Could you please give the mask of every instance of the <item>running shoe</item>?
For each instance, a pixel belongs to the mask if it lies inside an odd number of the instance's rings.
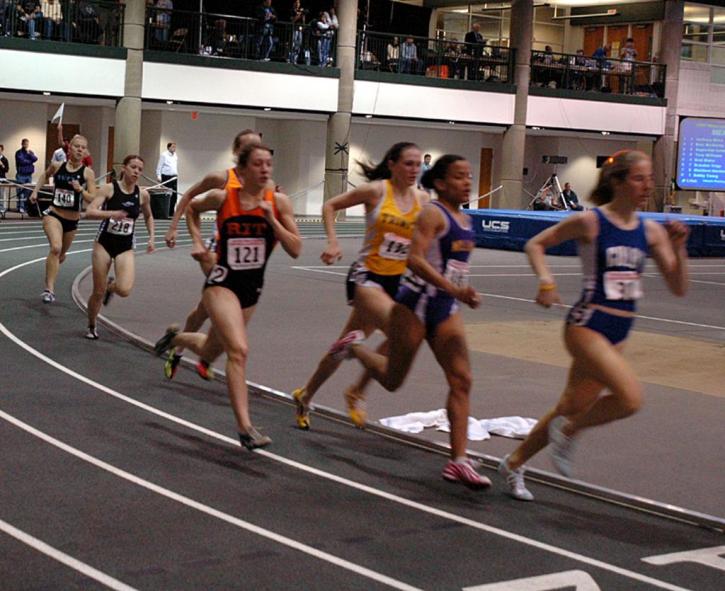
[[[341,361],[350,358],[350,347],[360,343],[365,340],[365,335],[363,331],[358,330],[354,330],[349,332],[334,343],[333,343],[328,352],[331,357],[336,361]]]
[[[160,356],[171,348],[171,342],[174,338],[179,332],[179,327],[176,325],[171,325],[166,331],[164,335],[158,340],[154,346],[154,350],[158,357]]]
[[[255,449],[264,447],[272,443],[271,438],[265,435],[262,435],[256,428],[252,427],[245,433],[239,433],[240,442],[242,446],[251,451]]]
[[[560,473],[566,477],[571,477],[572,473],[572,458],[574,450],[574,437],[570,437],[564,434],[562,430],[567,421],[566,417],[560,416],[556,416],[549,424],[548,430],[549,442],[551,446],[550,450],[552,462],[555,467]]]
[[[525,486],[524,476],[525,468],[522,466],[517,469],[511,469],[508,464],[509,455],[506,455],[499,464],[498,471],[505,479],[508,489],[507,494],[515,499],[523,501],[534,501],[534,496]]]
[[[197,362],[196,367],[197,374],[203,379],[211,382],[214,378],[214,370],[212,366],[207,362],[202,359]]]
[[[164,365],[164,374],[166,378],[170,380],[174,378],[178,369],[182,356],[176,354],[176,349],[172,347],[169,351],[166,361]]]
[[[99,336],[96,328],[94,325],[93,327],[89,326],[86,335],[85,333],[85,338],[91,340],[98,340]]]
[[[295,416],[298,429],[306,430],[310,430],[309,406],[302,401],[306,392],[305,388],[299,388],[292,391],[293,402],[295,402]]]
[[[365,392],[354,386],[351,386],[344,391],[344,396],[347,407],[348,414],[356,427],[363,429],[366,424],[367,415],[365,407]]]
[[[113,293],[110,289],[110,287],[114,279],[113,277],[109,277],[107,281],[107,288],[104,294],[103,300],[102,302],[103,306],[107,306],[111,300],[114,294]]]
[[[456,462],[452,460],[445,465],[441,476],[446,480],[452,482],[459,482],[472,489],[479,489],[486,488],[491,486],[491,481],[486,477],[479,474],[474,468],[469,459],[464,462]]]
[[[56,300],[55,294],[46,288],[42,293],[42,301],[47,304],[52,303]]]

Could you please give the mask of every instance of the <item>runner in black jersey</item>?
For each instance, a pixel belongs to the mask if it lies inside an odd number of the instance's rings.
[[[217,210],[217,225],[216,262],[205,278],[202,301],[213,326],[208,336],[202,333],[179,333],[177,327],[170,327],[165,334],[156,344],[155,351],[160,355],[172,347],[181,346],[188,347],[202,358],[208,358],[216,342],[221,342],[227,355],[226,372],[229,393],[236,419],[241,443],[246,448],[251,449],[268,445],[272,439],[259,433],[253,426],[249,415],[247,386],[245,378],[248,343],[246,328],[262,290],[266,265],[271,252],[278,241],[290,256],[297,258],[301,250],[301,239],[294,219],[292,207],[288,197],[269,188],[272,171],[272,158],[270,149],[259,145],[250,145],[240,153],[237,169],[240,173],[241,187],[229,187],[225,190],[216,189],[192,201],[189,211],[189,228],[193,241],[192,256],[197,260],[205,260],[209,255],[201,235],[199,214],[204,211]]]
[[[92,257],[93,271],[93,292],[88,302],[88,331],[85,336],[89,339],[97,339],[96,319],[102,303],[106,305],[114,293],[124,298],[129,295],[133,287],[135,276],[134,248],[135,244],[135,224],[142,211],[149,235],[147,253],[154,251],[154,222],[151,211],[148,191],[136,185],[143,171],[144,162],[140,156],[130,155],[124,159],[120,179],[104,185],[98,189],[97,196],[88,208],[87,219],[102,219],[94,244]],[[107,279],[112,261],[115,268],[115,279]]]
[[[92,169],[82,164],[82,160],[88,152],[86,138],[80,135],[76,135],[71,139],[68,160],[61,163],[55,162],[44,172],[40,176],[30,198],[31,203],[37,203],[39,189],[53,176],[54,182],[52,205],[44,212],[43,227],[50,245],[50,250],[46,260],[45,288],[42,294],[43,303],[52,303],[55,299],[55,283],[60,265],[65,259],[66,254],[76,234],[78,221],[80,219],[83,201],[91,202],[95,195],[95,176]]]

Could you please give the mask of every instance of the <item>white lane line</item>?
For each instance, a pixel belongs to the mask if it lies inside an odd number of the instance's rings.
[[[152,482],[103,461],[63,442],[0,410],[0,417],[14,426],[79,459],[131,483],[195,510],[257,535],[306,554],[316,559],[327,562],[393,588],[405,591],[419,591],[417,588],[373,570],[366,568],[310,546],[238,518]]]
[[[523,536],[395,495],[300,463],[258,448],[255,452],[272,460],[337,483],[425,513],[455,522],[507,539],[599,568],[636,580],[648,583],[660,588],[675,591],[683,591],[683,588],[580,554]],[[111,396],[165,419],[236,447],[242,447],[238,441],[124,395],[76,372],[41,353],[20,339],[0,322],[0,330],[7,338],[32,355],[64,373]],[[0,278],[19,268],[29,265],[44,259],[35,259],[18,265],[0,273]]]
[[[639,314],[635,317],[638,318],[660,322],[672,324],[719,330],[725,330],[725,327],[670,319],[640,315]],[[509,296],[484,292],[477,292],[481,295],[489,298],[500,299],[530,303],[536,303],[533,299]],[[329,271],[325,271],[319,268],[311,268],[303,266],[290,266],[294,269],[312,271],[310,272],[324,273],[343,276],[348,275],[345,273],[341,273]],[[573,307],[567,304],[555,304],[555,306],[568,309]]]
[[[48,243],[45,242],[40,244],[28,245],[3,249],[0,249],[0,253],[27,249],[31,248],[48,247]],[[187,244],[186,240],[190,240],[190,238],[180,238],[176,243],[177,246],[183,246]],[[73,245],[77,244],[93,242],[96,240],[92,240],[73,240]],[[135,236],[142,241],[148,237],[148,235],[138,234]],[[138,248],[143,249],[143,242]],[[159,250],[164,247],[159,246],[156,250]],[[191,245],[191,242],[187,243]]]
[[[136,589],[81,561],[16,528],[4,520],[0,519],[0,530],[8,535],[53,559],[90,578],[95,580],[109,588],[119,591],[136,591]]]

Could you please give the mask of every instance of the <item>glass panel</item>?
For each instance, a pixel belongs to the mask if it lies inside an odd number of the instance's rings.
[[[684,10],[684,19],[683,39],[706,42],[710,24],[710,7],[686,3]]]
[[[714,84],[725,84],[725,68],[719,67],[712,67],[711,70],[711,82]]]
[[[711,63],[715,65],[725,65],[725,45],[718,45],[716,46],[712,46],[711,51]]]
[[[701,62],[707,62],[708,56],[708,45],[692,44],[683,42],[681,49],[681,57],[684,59]]]

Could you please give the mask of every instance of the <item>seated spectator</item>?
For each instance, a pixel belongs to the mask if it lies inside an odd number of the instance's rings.
[[[418,61],[417,48],[412,37],[407,37],[400,50],[400,73],[418,73]]]
[[[75,33],[75,37],[82,43],[99,44],[103,33],[96,8],[94,4],[88,0],[82,0],[76,4],[76,11],[74,23]]]
[[[562,192],[562,196],[568,208],[574,211],[579,211],[584,210],[582,206],[579,202],[577,194],[571,189],[570,183],[566,182],[564,188]]]
[[[386,53],[387,57],[386,61],[389,71],[396,71],[399,65],[400,51],[400,46],[399,39],[396,35],[387,46],[387,50]]]
[[[16,6],[17,16],[19,23],[18,34],[24,35],[29,39],[37,39],[40,35],[39,29],[41,28],[43,16],[39,0],[20,0]]]
[[[61,33],[63,25],[63,17],[61,9],[61,4],[60,0],[41,0],[41,11],[44,17],[43,32],[43,39],[53,39],[55,34],[56,37],[62,37]]]

